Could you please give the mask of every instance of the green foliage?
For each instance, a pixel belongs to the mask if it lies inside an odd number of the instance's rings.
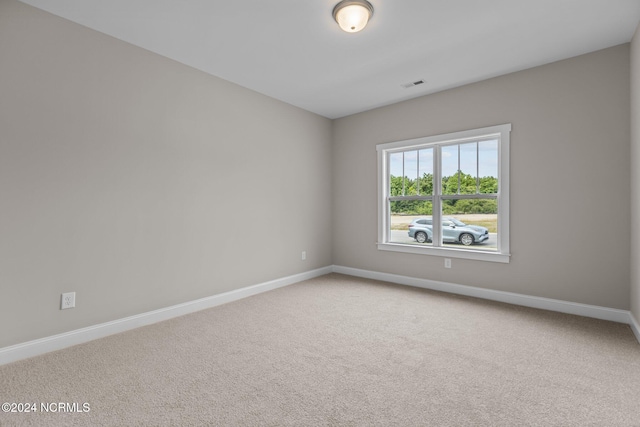
[[[444,215],[459,214],[497,214],[497,201],[494,199],[460,199],[458,200],[443,200],[442,209]]]
[[[495,194],[498,190],[498,180],[494,177],[482,177],[478,179],[469,174],[459,171],[454,175],[442,178],[442,190],[443,195],[467,194]],[[443,200],[442,209],[444,215],[457,214],[493,214],[497,213],[497,201],[493,199],[456,199],[452,200]],[[421,179],[414,179],[392,176],[390,178],[390,196],[433,195],[433,175],[425,173]],[[432,203],[427,201],[404,200],[391,202],[391,213],[409,215],[432,215]]]
[[[403,200],[401,201],[395,201],[391,202],[391,212],[395,214],[406,215],[433,215],[432,202],[428,201],[418,200]]]
[[[433,175],[424,173],[422,178],[418,179],[411,179],[407,177],[393,176],[390,177],[390,196],[402,196],[425,195],[433,195]],[[404,194],[403,191],[403,183],[404,185]]]
[[[497,178],[493,177],[480,177],[480,194],[496,194],[498,191],[498,182]]]
[[[497,193],[498,187],[498,180],[494,177],[482,177],[477,180],[475,176],[459,171],[457,173],[449,177],[443,177],[443,181],[442,186],[443,190],[443,194],[447,195],[462,194],[493,194]],[[458,190],[458,183],[459,185],[459,193]]]
[[[468,174],[458,171],[457,173],[449,177],[443,177],[443,182],[442,186],[443,190],[443,194],[449,195],[458,194],[477,194],[477,183],[476,178]],[[458,193],[458,184],[460,190]]]

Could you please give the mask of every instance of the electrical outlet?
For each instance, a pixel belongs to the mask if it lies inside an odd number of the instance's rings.
[[[72,308],[76,307],[75,306],[75,292],[71,292],[67,293],[63,293],[61,296],[61,305],[60,309],[62,310]]]
[[[445,258],[444,262],[445,268],[446,268],[450,269],[452,265],[451,263],[451,259],[447,258]]]
[[[301,259],[304,260],[306,260],[306,251],[302,251],[301,255]]]

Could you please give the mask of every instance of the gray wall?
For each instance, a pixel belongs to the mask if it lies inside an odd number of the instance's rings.
[[[632,308],[640,320],[640,279],[639,246],[631,247],[629,224],[639,223],[640,191],[636,184],[631,192],[630,129],[630,65],[629,44],[332,121],[269,98],[11,0],[0,0],[0,277],[0,348],[334,264],[623,309]],[[513,123],[511,163],[511,264],[453,260],[453,268],[445,271],[442,258],[386,252],[376,250],[376,144],[504,123]],[[632,44],[634,112],[640,103],[640,42],[637,35]],[[640,167],[640,123],[633,120],[633,169]],[[77,291],[77,309],[59,311],[61,292]],[[300,261],[300,251],[307,250],[307,261]],[[640,236],[640,228],[633,229],[636,242]],[[629,195],[633,194],[633,218]]]
[[[631,225],[632,229],[631,238],[631,297],[630,295],[632,313],[636,321],[640,323],[640,24],[631,43],[631,181],[632,191],[631,196],[632,210]]]
[[[629,44],[605,50],[377,109],[334,121],[333,178],[334,207],[333,262],[338,265],[621,309],[629,309],[630,191]],[[511,263],[504,264],[453,259],[453,268],[445,271],[443,258],[381,251],[376,249],[376,144],[488,126],[512,122],[511,150]]]
[[[330,265],[331,213],[331,121],[216,78],[12,0],[0,0],[0,303],[1,347],[120,318]],[[77,291],[77,309],[59,311],[60,293]],[[307,250],[307,261],[301,261],[301,250]]]

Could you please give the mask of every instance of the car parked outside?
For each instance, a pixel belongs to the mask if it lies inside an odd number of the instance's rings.
[[[476,243],[480,243],[489,239],[488,228],[476,225],[468,225],[463,222],[451,217],[442,217],[442,236],[443,242],[450,243],[461,243],[466,246]],[[432,218],[417,218],[410,223],[408,235],[419,243],[431,242],[433,235],[432,225],[433,221]]]

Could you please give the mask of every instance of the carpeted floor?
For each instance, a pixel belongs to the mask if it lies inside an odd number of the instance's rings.
[[[627,325],[520,307],[332,274],[197,313],[0,367],[0,402],[36,403],[38,413],[0,413],[0,425],[163,426],[512,426],[640,426],[640,346]],[[40,404],[54,408],[57,412],[42,413]],[[57,402],[70,403],[60,412]]]

